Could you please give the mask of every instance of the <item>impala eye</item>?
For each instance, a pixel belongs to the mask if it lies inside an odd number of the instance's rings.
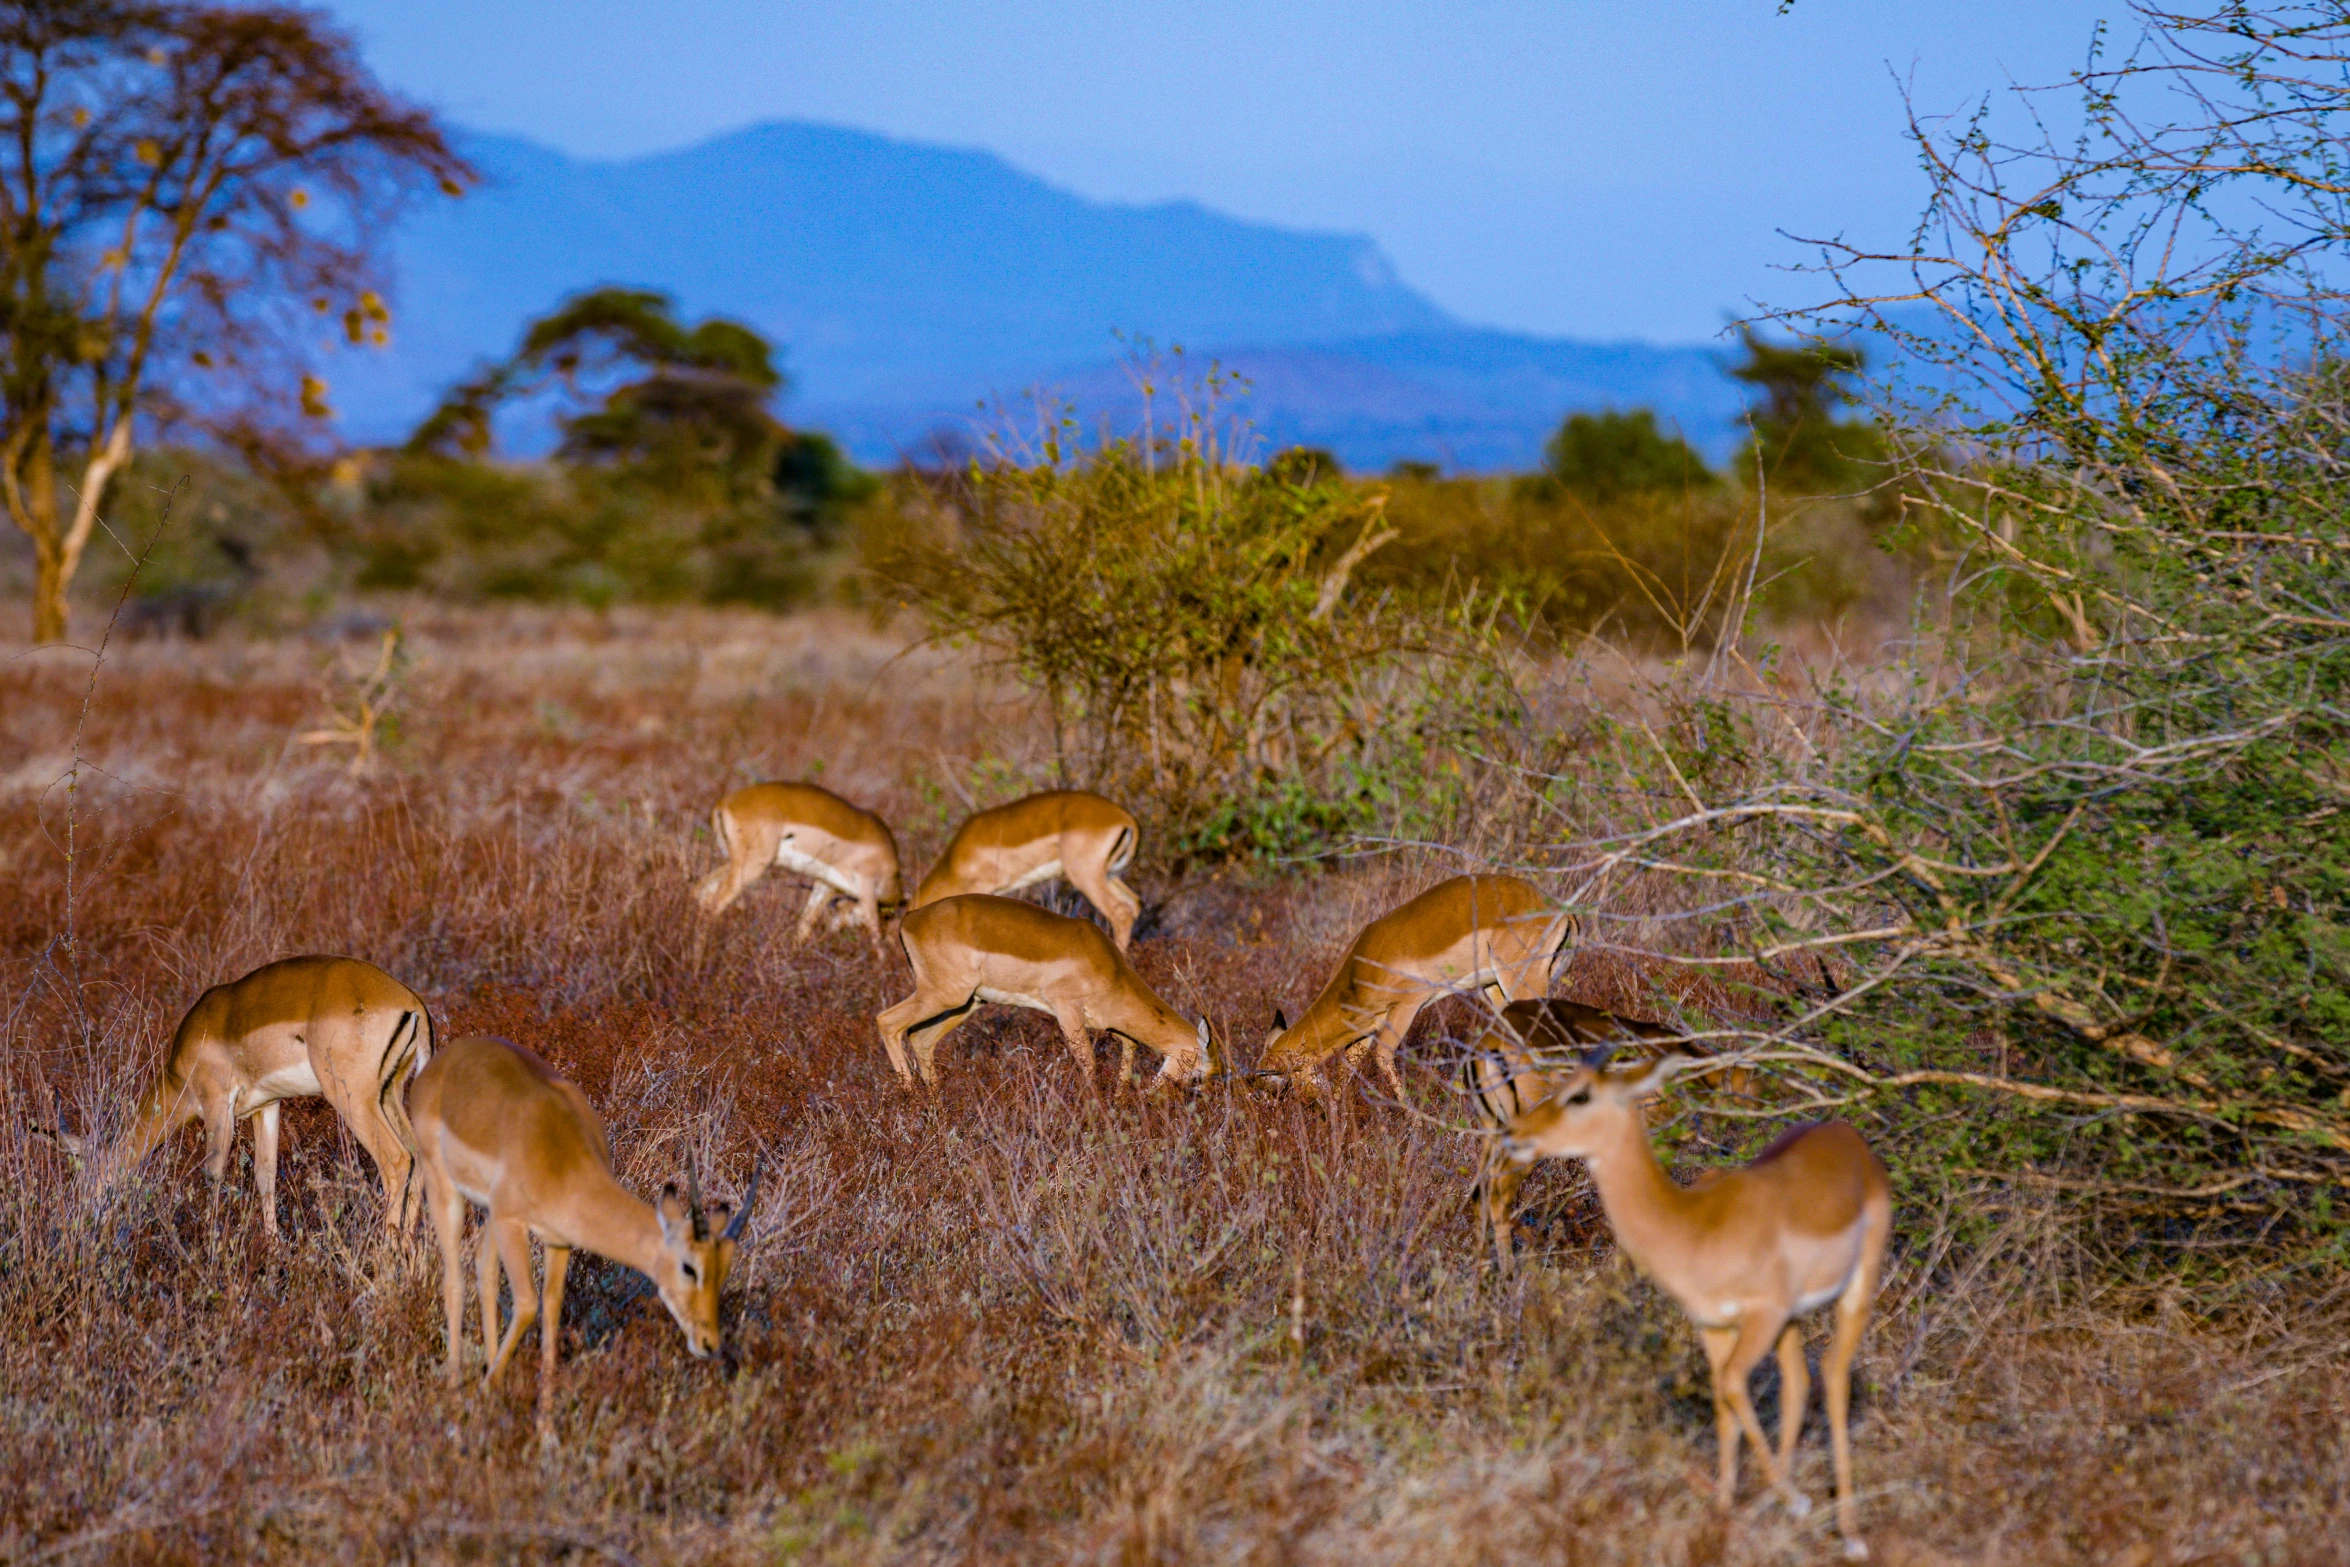
[[[1564,1103],[1571,1105],[1581,1105],[1590,1102],[1591,1095],[1588,1088],[1582,1088],[1565,1097]]]
[[[692,1263],[683,1263],[681,1268],[685,1281],[690,1285],[699,1285],[699,1273]]]

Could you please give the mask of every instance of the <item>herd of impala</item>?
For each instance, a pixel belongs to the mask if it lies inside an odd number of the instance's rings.
[[[1310,1098],[1326,1095],[1332,1057],[1359,1071],[1372,1058],[1400,1101],[1396,1054],[1419,1010],[1448,994],[1482,991],[1493,1017],[1469,1053],[1464,1087],[1486,1130],[1474,1193],[1503,1274],[1512,1270],[1514,1197],[1539,1159],[1583,1160],[1623,1251],[1677,1301],[1699,1331],[1714,1377],[1721,1505],[1733,1503],[1742,1441],[1792,1512],[1810,1510],[1790,1475],[1809,1388],[1799,1318],[1833,1305],[1836,1329],[1823,1363],[1841,1535],[1848,1557],[1867,1554],[1856,1528],[1847,1424],[1850,1365],[1877,1291],[1891,1223],[1887,1174],[1860,1136],[1839,1122],[1796,1127],[1747,1165],[1678,1185],[1655,1160],[1641,1102],[1703,1058],[1675,1031],[1545,995],[1576,924],[1525,881],[1500,874],[1447,879],[1366,925],[1294,1026],[1278,1015],[1248,1081]],[[438,1043],[425,1002],[384,971],[349,957],[298,956],[203,993],[181,1022],[162,1070],[119,1135],[102,1147],[53,1131],[103,1191],[191,1120],[203,1120],[214,1191],[225,1176],[238,1120],[252,1119],[262,1222],[273,1237],[280,1100],[324,1096],[377,1164],[390,1231],[407,1235],[420,1197],[433,1222],[443,1262],[447,1381],[460,1384],[465,1307],[461,1239],[469,1205],[487,1210],[475,1249],[487,1381],[495,1381],[534,1322],[540,1325],[539,1430],[549,1436],[558,1326],[570,1250],[581,1245],[649,1277],[698,1358],[719,1347],[719,1298],[756,1199],[757,1169],[738,1209],[702,1202],[693,1170],[649,1204],[617,1181],[603,1124],[583,1093],[525,1047],[489,1036]],[[875,1018],[883,1049],[902,1082],[935,1085],[938,1045],[983,1002],[1050,1014],[1094,1090],[1094,1034],[1117,1036],[1126,1086],[1138,1044],[1162,1058],[1154,1089],[1184,1088],[1233,1071],[1204,1017],[1190,1023],[1153,991],[1126,956],[1142,902],[1120,878],[1138,846],[1136,818],[1094,793],[1050,791],[971,816],[908,899],[894,837],[880,817],[809,783],[763,783],[729,795],[711,818],[726,860],[697,890],[713,918],[772,866],[812,884],[796,930],[803,941],[829,912],[885,947],[884,910],[895,907],[914,990]],[[1768,1444],[1748,1396],[1749,1374],[1775,1349],[1782,1373],[1779,1445]],[[1055,878],[1083,893],[1111,930],[1006,895]],[[529,1239],[545,1246],[543,1291],[531,1280]],[[513,1295],[513,1315],[499,1334],[500,1268]]]

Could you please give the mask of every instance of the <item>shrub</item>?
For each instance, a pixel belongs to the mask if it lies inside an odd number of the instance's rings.
[[[1168,449],[1119,442],[1081,455],[1047,439],[1035,463],[979,466],[925,491],[924,508],[889,536],[867,539],[876,572],[944,638],[978,644],[1044,700],[1062,777],[1149,802],[1178,858],[1311,852],[1373,827],[1413,831],[1441,817],[1459,770],[1439,754],[1441,740],[1475,723],[1504,690],[1493,672],[1491,604],[1464,596],[1444,605],[1357,590],[1357,569],[1396,536],[1385,520],[1386,491],[1332,482],[1317,470],[1300,481],[1216,459],[1202,420]]]
[[[1684,439],[1658,430],[1653,411],[1644,408],[1625,412],[1577,413],[1567,418],[1545,447],[1545,471],[1559,486],[1588,499],[1603,501],[1626,495],[1655,491],[1670,492],[1707,488],[1718,481],[1699,455]]]

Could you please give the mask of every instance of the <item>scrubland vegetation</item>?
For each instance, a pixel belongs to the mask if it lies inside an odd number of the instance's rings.
[[[1553,1167],[1530,1185],[1531,1265],[1497,1285],[1463,1199],[1474,1150],[1443,1071],[1475,1008],[1454,1002],[1406,1055],[1421,1115],[1352,1095],[1327,1113],[1216,1086],[1190,1102],[1087,1104],[1047,1019],[1001,1012],[958,1034],[936,1099],[901,1092],[871,1032],[905,978],[852,931],[789,949],[795,894],[769,878],[714,930],[699,926],[689,889],[716,854],[698,830],[713,794],[747,777],[814,775],[885,812],[923,864],[966,810],[1052,776],[1050,737],[1019,692],[840,617],[435,610],[413,601],[400,727],[370,775],[288,738],[319,723],[328,644],[289,639],[116,649],[82,726],[87,662],[52,652],[7,659],[0,839],[8,855],[5,1165],[0,1542],[14,1560],[1301,1560],[1785,1561],[1828,1554],[1833,1537],[1756,1499],[1731,1519],[1713,1515],[1704,1363],[1675,1310],[1621,1266],[1580,1178]],[[1904,1200],[1886,1308],[1864,1354],[1858,1441],[1868,1527],[1881,1560],[2318,1562],[2344,1529],[2342,1298],[2330,1275],[2118,1276],[2047,1193],[1965,1176]],[[534,1447],[530,1366],[493,1394],[440,1387],[437,1274],[430,1243],[383,1244],[371,1172],[316,1101],[289,1106],[283,1246],[261,1240],[243,1153],[220,1214],[208,1212],[193,1135],[96,1213],[28,1122],[118,1119],[194,991],[283,951],[364,953],[422,989],[444,1034],[491,1029],[531,1043],[583,1084],[609,1119],[623,1179],[649,1191],[696,1152],[707,1188],[731,1195],[765,1148],[766,1190],[729,1312],[731,1366],[689,1362],[673,1325],[614,1268],[575,1266],[554,1453]],[[1470,856],[1512,862],[1522,840],[1500,828],[1323,874],[1148,871],[1136,963],[1172,1002],[1252,1046],[1275,1003],[1296,1012],[1358,923]],[[1704,975],[1590,949],[1562,977],[1566,993],[1650,1015],[1740,1017],[1749,1003]],[[1685,1174],[1751,1141],[1750,1107],[1701,1087],[1676,1096],[1663,1143]],[[1639,711],[1622,670],[1589,669],[1555,686],[1546,726]],[[78,724],[73,905],[57,861]],[[1802,1476],[1825,1491],[1816,1421]]]
[[[1191,1099],[1089,1099],[1045,1019],[990,1015],[954,1037],[936,1096],[900,1092],[870,1021],[905,981],[855,933],[789,948],[794,893],[772,876],[714,925],[692,910],[713,800],[755,778],[813,778],[882,813],[919,867],[967,811],[1056,783],[1104,789],[1141,817],[1139,971],[1249,1062],[1276,1005],[1297,1012],[1360,923],[1445,874],[1513,870],[1583,916],[1564,994],[1686,1028],[1727,1066],[1668,1095],[1658,1138],[1684,1176],[1751,1153],[1795,1120],[1850,1119],[1892,1170],[1897,1232],[1856,1423],[1865,1533],[1890,1562],[2291,1563],[2337,1560],[2350,1533],[2350,968],[2343,362],[2336,203],[2350,13],[2301,6],[2171,18],[2080,79],[2086,137],[2009,144],[2000,116],[1917,132],[1937,199],[1912,244],[1885,255],[1826,245],[1811,340],[1750,334],[1736,370],[1757,392],[1746,446],[1719,468],[1636,412],[1569,418],[1538,475],[1346,474],[1312,452],[1253,453],[1209,390],[1176,426],[1099,441],[1051,418],[965,463],[865,477],[771,411],[781,377],[767,344],[625,289],[569,300],[450,398],[406,448],[307,466],[150,450],[129,458],[77,611],[104,648],[22,647],[0,662],[0,1322],[0,1553],[14,1559],[1785,1561],[1833,1550],[1823,1514],[1712,1510],[1705,1365],[1678,1312],[1623,1267],[1582,1178],[1550,1167],[1529,1185],[1532,1265],[1498,1278],[1465,1201],[1476,1146],[1452,1082],[1474,1005],[1439,1007],[1406,1051],[1413,1105],[1364,1087],[1312,1109],[1219,1080]],[[91,1205],[34,1122],[116,1123],[193,995],[272,956],[324,949],[372,959],[430,998],[444,1034],[489,1029],[538,1047],[607,1114],[623,1179],[646,1191],[693,1160],[718,1196],[768,1169],[722,1366],[696,1364],[617,1268],[576,1269],[553,1451],[531,1444],[529,1367],[496,1392],[442,1390],[431,1247],[380,1241],[370,1175],[323,1108],[293,1109],[284,1246],[266,1246],[241,1184],[209,1211],[190,1138],[111,1203]],[[553,406],[556,456],[500,460],[501,409]]]

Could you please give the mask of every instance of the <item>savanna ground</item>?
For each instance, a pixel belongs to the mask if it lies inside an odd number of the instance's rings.
[[[1581,1178],[1552,1166],[1530,1183],[1528,1266],[1499,1282],[1463,1205],[1475,1149],[1442,1077],[1439,1034],[1474,1022],[1463,1003],[1419,1032],[1415,1116],[1357,1090],[1325,1113],[1218,1084],[1185,1102],[1089,1101],[1045,1018],[995,1012],[955,1036],[936,1097],[902,1092],[875,1041],[872,1014],[903,992],[904,963],[845,933],[790,947],[796,893],[772,878],[706,929],[689,887],[715,860],[703,821],[717,794],[756,777],[813,776],[882,812],[919,868],[968,806],[1011,798],[1047,771],[1031,714],[944,655],[914,654],[842,615],[417,613],[396,729],[378,766],[352,779],[343,748],[294,743],[322,723],[321,670],[366,648],[299,640],[116,644],[92,688],[88,655],[10,646],[0,667],[0,1557],[12,1561],[746,1561],[1783,1562],[1834,1554],[1827,1509],[1793,1521],[1748,1483],[1735,1516],[1711,1507],[1712,1424],[1702,1355],[1674,1308],[1620,1263]],[[2350,1300],[2340,1288],[2207,1311],[2183,1285],[2123,1290],[2078,1267],[2049,1215],[2010,1204],[1996,1242],[1956,1252],[1937,1213],[1902,1211],[1884,1302],[1861,1359],[1855,1433],[1866,1529],[1881,1561],[2308,1564],[2350,1559]],[[578,1079],[608,1119],[623,1180],[648,1193],[696,1154],[706,1188],[731,1197],[765,1150],[754,1240],[729,1287],[727,1363],[692,1362],[658,1304],[598,1262],[573,1270],[552,1452],[532,1441],[533,1359],[495,1390],[444,1390],[434,1243],[384,1241],[371,1170],[322,1104],[290,1107],[280,1246],[261,1236],[245,1140],[218,1216],[207,1205],[193,1130],[100,1210],[32,1123],[114,1124],[201,988],[302,950],[365,956],[427,995],[442,1033],[504,1032]],[[1250,1056],[1276,1004],[1296,1015],[1358,923],[1461,861],[1396,857],[1313,873],[1167,877],[1145,849],[1140,971]],[[1635,976],[1590,956],[1561,971],[1561,993],[1630,1006]],[[1816,1405],[1799,1476],[1824,1501],[1828,1466]],[[1659,1132],[1685,1173],[1705,1159],[1687,1118]]]

